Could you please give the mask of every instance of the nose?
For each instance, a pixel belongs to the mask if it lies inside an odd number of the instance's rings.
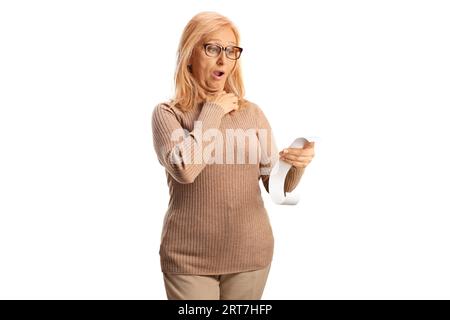
[[[217,64],[222,65],[224,64],[225,58],[225,51],[223,50],[222,49],[218,57],[217,58]]]

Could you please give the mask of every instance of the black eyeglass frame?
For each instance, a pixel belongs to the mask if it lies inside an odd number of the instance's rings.
[[[210,57],[216,57],[220,55],[222,51],[224,51],[226,57],[232,60],[238,60],[242,54],[243,48],[241,47],[231,45],[231,46],[224,47],[218,44],[214,43],[207,43],[203,44],[203,47],[206,55]],[[220,48],[221,49],[220,53],[216,56],[212,56],[207,53],[207,49],[206,49],[208,45],[212,45]],[[238,48],[239,50],[239,54],[237,58],[235,59],[228,56],[226,49],[230,47],[234,48]]]

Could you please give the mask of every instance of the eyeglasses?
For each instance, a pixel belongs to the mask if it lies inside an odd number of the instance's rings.
[[[235,60],[239,59],[240,56],[243,50],[243,48],[236,46],[231,46],[223,47],[219,45],[210,43],[207,43],[203,45],[206,55],[210,56],[211,57],[216,57],[220,55],[223,49],[223,51],[225,51],[226,56],[230,59]]]

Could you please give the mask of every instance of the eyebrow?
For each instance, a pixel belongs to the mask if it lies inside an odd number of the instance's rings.
[[[219,39],[210,39],[207,41],[222,41]],[[227,42],[235,45],[236,45],[236,43],[231,41]]]

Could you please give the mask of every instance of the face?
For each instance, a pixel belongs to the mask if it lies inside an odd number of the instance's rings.
[[[223,49],[217,57],[212,57],[207,55],[203,46],[204,43],[209,43],[218,44],[224,47],[232,45],[237,46],[236,39],[234,34],[231,28],[227,27],[209,35],[204,42],[200,43],[194,50],[190,62],[189,62],[192,66],[192,74],[202,88],[209,93],[219,92],[223,90],[227,79],[230,75],[237,61],[228,58]],[[216,75],[218,71],[224,72],[221,76]]]

